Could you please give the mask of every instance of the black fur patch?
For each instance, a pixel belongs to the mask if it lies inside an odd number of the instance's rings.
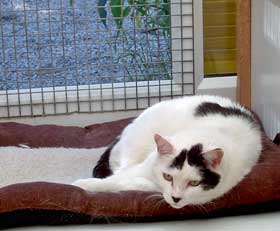
[[[119,138],[116,138],[116,139],[106,150],[101,156],[93,170],[93,177],[96,178],[105,178],[113,174],[113,173],[110,167],[109,161],[112,148],[114,147],[119,140]]]
[[[185,149],[183,149],[177,157],[176,155],[176,157],[170,166],[170,167],[179,169],[181,170],[183,168],[185,160],[186,160],[187,154],[187,150]]]
[[[216,187],[220,181],[220,175],[208,169],[200,168],[200,172],[202,175],[202,179],[203,179],[201,183],[204,190],[208,190],[212,189]]]
[[[195,111],[195,116],[206,116],[210,114],[219,114],[225,116],[225,117],[230,116],[237,116],[245,118],[251,122],[257,123],[253,116],[243,111],[238,108],[232,107],[223,107],[216,103],[208,102],[204,102],[197,107]]]
[[[192,146],[188,153],[187,158],[189,165],[194,166],[199,166],[197,167],[204,166],[204,159],[202,155],[201,156],[202,150],[202,144],[198,144],[193,146]]]
[[[212,189],[216,187],[220,180],[220,175],[208,169],[205,163],[204,158],[202,154],[202,144],[199,144],[192,146],[190,150],[187,154],[187,159],[190,166],[194,166],[198,168],[199,168],[200,174],[201,174],[202,180],[201,184],[204,190],[208,190]]]
[[[275,145],[280,145],[280,133],[278,133],[275,137],[273,141],[273,143],[277,144]]]

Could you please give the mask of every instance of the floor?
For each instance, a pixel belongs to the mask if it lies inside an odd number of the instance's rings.
[[[106,231],[140,231],[146,230],[161,231],[168,231],[172,230],[179,231],[205,231],[239,231],[252,231],[250,230],[259,231],[280,231],[280,212],[274,212],[276,213],[271,213],[255,215],[241,216],[222,218],[213,219],[207,220],[195,220],[183,221],[169,222],[149,223],[127,224],[118,224],[96,225],[69,226],[51,227],[36,227],[9,229],[12,230],[38,231],[42,231],[46,230],[55,231],[95,231],[99,230]]]

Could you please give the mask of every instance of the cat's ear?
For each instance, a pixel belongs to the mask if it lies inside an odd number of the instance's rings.
[[[223,156],[224,153],[222,149],[218,148],[211,150],[206,152],[202,154],[206,163],[206,165],[214,169],[217,168],[220,164],[222,160]]]
[[[155,142],[157,146],[157,150],[160,155],[171,154],[173,153],[173,145],[170,143],[164,138],[158,134],[155,134],[154,137]]]

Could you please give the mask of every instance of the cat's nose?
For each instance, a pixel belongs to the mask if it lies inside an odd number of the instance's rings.
[[[172,197],[172,198],[175,203],[179,202],[182,198]]]

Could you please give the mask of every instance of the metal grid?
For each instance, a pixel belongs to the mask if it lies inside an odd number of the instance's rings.
[[[1,0],[0,5],[0,117],[37,116],[56,114],[66,114],[74,112],[96,112],[143,109],[159,101],[171,98],[194,93],[193,22],[193,0],[78,0]]]

